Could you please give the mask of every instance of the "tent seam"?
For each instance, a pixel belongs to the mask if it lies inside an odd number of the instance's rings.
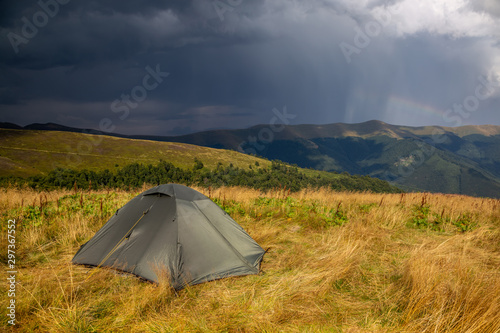
[[[236,249],[219,230],[210,220],[205,214],[199,207],[194,200],[192,202],[196,208],[205,218],[212,227],[224,240],[231,249],[243,262],[246,265],[254,272],[256,268],[251,265],[241,254],[240,252],[236,250]]]
[[[142,261],[143,260],[152,244],[151,242],[146,248],[143,253],[138,259],[137,261],[138,263]],[[177,207],[175,202],[176,198],[168,195],[165,195],[168,197],[174,199],[174,207],[175,211],[173,217],[174,215],[174,220],[176,220]],[[159,196],[152,205],[149,209],[151,209],[157,202],[161,197],[162,196]],[[169,222],[166,218],[162,221],[167,221],[167,223]],[[133,270],[133,271],[135,270],[137,266],[135,266]],[[178,236],[177,237],[178,239]]]

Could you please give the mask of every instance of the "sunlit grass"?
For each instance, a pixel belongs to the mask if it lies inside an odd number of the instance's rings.
[[[265,168],[272,163],[267,160],[229,150],[217,149],[181,143],[128,139],[102,135],[95,135],[72,132],[0,129],[0,153],[3,158],[0,161],[0,176],[19,176],[24,177],[47,173],[57,167],[62,167],[77,170],[86,169],[96,171],[107,169],[112,170],[132,163],[155,164],[162,159],[182,168],[192,168],[196,157],[204,162],[205,166],[215,170],[219,162],[226,166],[230,164],[243,168],[248,169],[250,165],[255,166],[256,161]]]
[[[259,275],[229,278],[189,287],[175,293],[170,287],[164,273],[159,286],[107,269],[100,269],[88,279],[91,269],[69,264],[80,245],[94,235],[113,213],[140,192],[110,191],[81,192],[65,191],[39,192],[12,189],[0,190],[0,208],[4,235],[7,220],[14,218],[18,221],[17,246],[18,289],[16,307],[19,331],[68,332],[279,332],[327,331],[338,332],[499,332],[500,325],[500,201],[454,195],[424,194],[383,194],[336,192],[324,189],[304,190],[296,193],[280,190],[264,192],[246,188],[221,188],[216,190],[199,189],[226,210],[267,251]],[[1,327],[10,329],[6,316],[2,316]],[[6,249],[6,237],[2,237],[0,248]],[[7,284],[1,284],[0,291],[5,296]],[[2,297],[1,307],[5,310],[7,297]],[[7,262],[2,250],[2,266]]]

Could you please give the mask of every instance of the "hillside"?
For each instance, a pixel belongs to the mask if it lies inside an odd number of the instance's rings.
[[[492,333],[500,331],[500,219],[499,200],[435,194],[379,194],[305,190],[289,195],[283,191],[262,192],[246,188],[221,188],[211,193],[207,189],[199,188],[230,214],[266,250],[260,274],[224,279],[197,285],[175,292],[169,286],[168,279],[162,280],[159,286],[110,270],[71,265],[71,260],[81,245],[90,239],[115,212],[138,193],[123,191],[75,191],[61,190],[40,193],[32,190],[0,189],[0,216],[3,222],[1,231],[7,234],[7,220],[16,219],[16,259],[17,277],[22,283],[17,284],[15,331],[7,323],[9,317],[2,315],[0,326],[5,332],[347,332],[453,332]],[[7,282],[1,285],[4,313],[7,306]],[[2,251],[2,270],[7,271],[7,251]],[[0,237],[0,248],[7,249],[7,237]]]
[[[23,177],[41,174],[45,174],[58,167],[79,170],[85,169],[97,171],[107,169],[112,170],[135,162],[154,164],[161,159],[182,168],[191,168],[195,157],[202,160],[207,167],[215,168],[219,162],[225,165],[233,164],[238,167],[247,167],[258,163],[263,166],[270,166],[270,161],[232,151],[197,146],[189,144],[136,140],[107,136],[68,132],[27,130],[0,129],[0,176],[19,176]]]
[[[370,121],[358,124],[300,125],[287,126],[280,132],[274,133],[274,140],[268,143],[259,142],[253,146],[247,143],[249,137],[258,137],[260,131],[268,127],[261,125],[242,130],[223,130],[203,132],[183,136],[166,138],[164,140],[190,143],[198,145],[231,149],[242,149],[270,159],[277,159],[304,167],[337,172],[346,171],[352,174],[363,174],[387,180],[404,189],[492,197],[500,197],[500,126],[466,126],[454,128],[446,127],[418,127],[396,126],[377,121]]]
[[[500,197],[500,126],[491,125],[452,127],[429,126],[423,127],[395,126],[378,121],[370,121],[358,124],[296,125],[284,126],[281,131],[273,132],[273,140],[269,142],[258,141],[254,144],[249,142],[251,137],[258,138],[261,131],[269,130],[269,126],[261,125],[239,130],[215,130],[174,137],[156,136],[129,136],[118,134],[102,133],[108,135],[154,141],[187,143],[199,146],[227,149],[255,154],[271,160],[276,159],[305,168],[365,175],[389,181],[393,184],[406,190],[462,194],[489,197]],[[50,123],[28,125],[23,128],[34,130],[81,132],[83,130]],[[15,124],[1,123],[0,127],[17,128]],[[0,162],[13,169],[9,162],[0,158]]]
[[[263,190],[278,187],[285,187],[293,191],[308,187],[327,187],[339,190],[346,190],[396,193],[402,191],[384,181],[370,177],[303,169],[288,165],[282,162],[263,159],[233,151],[203,147],[180,143],[158,142],[70,132],[26,130],[0,129],[0,185],[7,186],[11,184],[25,185],[42,190],[57,188],[71,188],[75,186],[79,188],[136,188],[145,184],[158,184],[172,182],[209,187],[232,186],[246,186]]]

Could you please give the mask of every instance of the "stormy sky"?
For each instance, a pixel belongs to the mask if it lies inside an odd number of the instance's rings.
[[[337,122],[355,123],[375,119],[394,124],[418,126],[425,125],[455,126],[473,124],[500,124],[500,2],[495,0],[216,0],[140,1],[20,0],[0,2],[0,121],[22,125],[51,122],[83,128],[102,129],[125,134],[175,135],[220,128],[242,128],[269,123],[274,116],[273,109],[281,111],[286,106],[289,124],[321,124]]]

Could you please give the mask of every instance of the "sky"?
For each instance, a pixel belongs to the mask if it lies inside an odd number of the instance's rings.
[[[96,129],[125,134],[180,135],[204,130],[244,128],[259,124],[271,124],[279,113],[278,121],[288,124],[358,123],[374,119],[397,125],[421,126],[428,125],[452,126],[489,124],[500,125],[500,0],[211,0],[139,1],[26,0],[10,1],[0,0],[0,122],[11,122],[21,125],[52,122],[68,126]]]

